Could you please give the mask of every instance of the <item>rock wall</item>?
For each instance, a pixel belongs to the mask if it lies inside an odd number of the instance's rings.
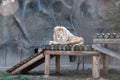
[[[18,2],[18,4],[14,3],[14,2],[9,4],[16,5],[11,8],[14,12],[15,7],[18,6],[18,9],[12,14],[8,16],[3,15],[2,16],[3,12],[0,12],[1,13],[0,18],[0,56],[0,65],[5,66],[11,66],[14,64],[15,64],[26,57],[32,54],[34,54],[34,49],[39,47],[43,45],[44,44],[48,44],[49,40],[52,40],[53,28],[57,25],[61,25],[66,27],[74,34],[79,36],[83,36],[85,40],[85,44],[92,44],[93,36],[98,32],[112,32],[110,24],[106,23],[105,21],[109,12],[110,9],[114,4],[113,0],[14,0]],[[0,7],[0,11],[5,8],[6,10],[6,6],[2,6],[2,1],[0,0],[1,5]],[[15,59],[15,63],[14,61]]]

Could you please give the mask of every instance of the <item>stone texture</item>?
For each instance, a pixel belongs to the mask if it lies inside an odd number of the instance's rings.
[[[49,40],[51,40],[52,39],[53,29],[56,25],[62,25],[66,27],[74,34],[79,36],[83,36],[85,40],[85,44],[92,44],[92,40],[95,33],[98,32],[106,32],[110,31],[110,25],[103,20],[107,18],[107,14],[109,11],[109,9],[113,4],[112,0],[107,1],[105,0],[61,0],[18,0],[19,6],[19,7],[15,13],[13,15],[7,16],[0,15],[0,55],[2,55],[0,59],[4,60],[0,62],[0,64],[4,65],[8,63],[9,63],[10,59],[12,62],[13,60],[9,58],[15,57],[15,63],[11,64],[12,65],[18,62],[24,58],[34,53],[34,49],[39,47],[43,45],[44,44],[48,44]],[[9,57],[4,57],[7,56]]]

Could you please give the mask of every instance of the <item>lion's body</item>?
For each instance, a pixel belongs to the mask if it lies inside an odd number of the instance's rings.
[[[64,27],[62,26],[57,26],[54,28],[53,41],[50,41],[49,44],[74,44],[72,45],[77,44],[82,45],[84,43],[84,39],[81,37],[76,36],[74,35],[68,30]]]

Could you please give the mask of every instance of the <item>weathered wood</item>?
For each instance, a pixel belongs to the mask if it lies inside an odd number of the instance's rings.
[[[56,62],[55,60],[56,72],[57,73],[61,72],[60,71],[60,55],[57,55],[55,58]]]
[[[59,51],[55,50],[57,51],[49,50],[45,50],[44,54],[45,52],[45,54],[56,55],[67,55],[71,56],[69,55],[74,56],[89,56],[92,55],[90,56],[98,55],[98,52],[96,51],[61,51],[57,50]]]
[[[51,74],[50,73],[50,56],[51,55],[47,54],[45,56],[45,70],[44,74],[47,75]]]
[[[103,54],[103,71],[104,75],[107,75],[108,74],[109,62],[109,56],[105,54]],[[108,45],[106,44],[102,45],[106,48],[108,48]]]
[[[99,38],[99,39],[95,39],[93,40],[94,43],[97,44],[103,45],[104,47],[101,47],[97,45],[93,45],[93,48],[105,54],[102,54],[103,58],[102,60],[103,60],[103,70],[105,75],[108,74],[108,68],[109,68],[109,56],[111,56],[117,58],[117,59],[120,59],[120,54],[117,53],[111,50],[107,49],[109,47],[107,46],[108,44],[120,44],[120,38],[117,33],[117,35],[114,32],[113,35],[110,35],[109,33],[107,37],[108,39],[102,38],[102,39]],[[111,39],[110,39],[111,38]],[[105,47],[105,48],[104,48]]]
[[[67,56],[71,55],[76,56],[94,56],[93,59],[93,71],[91,71],[95,73],[92,73],[93,78],[97,78],[100,77],[99,68],[99,60],[97,56],[99,56],[99,52],[95,51],[57,51],[49,50],[45,50],[44,55],[45,53],[46,58],[45,56],[45,75],[49,75],[50,73],[50,69],[49,71],[50,67],[49,69],[50,65],[49,66],[50,62],[49,59],[50,61],[49,56],[51,55],[55,55],[56,57],[56,61],[55,59],[56,63],[55,61],[56,65],[56,72],[60,72],[60,56],[62,55],[66,56],[67,54]]]
[[[100,60],[99,62],[100,58],[99,56],[93,56],[93,61],[92,72],[92,76],[94,79],[99,78],[100,78]]]
[[[40,55],[35,58],[34,58],[25,64],[24,64],[18,68],[16,69],[12,72],[9,74],[13,74],[20,73],[20,71],[21,71],[25,68],[29,66],[34,63],[45,56],[43,54],[42,55],[41,53]]]
[[[92,47],[96,50],[105,54],[111,56],[115,58],[120,59],[120,54],[106,48],[99,46],[95,44],[93,44]]]
[[[44,48],[46,50],[56,50],[59,51],[57,50],[61,51],[59,50],[66,51],[93,51],[93,49],[91,45],[67,45],[58,44],[54,45],[45,45]]]
[[[103,64],[103,74],[106,75],[108,74],[109,64],[109,56],[105,54],[103,54],[103,60],[102,58],[103,62],[102,60]]]
[[[120,39],[93,39],[93,43],[98,44],[120,44]]]

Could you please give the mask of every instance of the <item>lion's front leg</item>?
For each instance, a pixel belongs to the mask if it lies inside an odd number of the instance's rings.
[[[60,44],[58,42],[54,41],[49,41],[49,45],[56,44]]]
[[[53,41],[49,41],[49,45],[56,44],[69,44],[66,42],[59,42]]]

